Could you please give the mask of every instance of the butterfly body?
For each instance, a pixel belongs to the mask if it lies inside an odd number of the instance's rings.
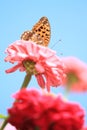
[[[51,32],[50,29],[50,25],[48,19],[46,17],[42,17],[33,27],[31,31],[26,31],[21,35],[21,39],[26,40],[30,40],[36,42],[36,44],[39,44],[44,46],[48,46],[50,39]]]

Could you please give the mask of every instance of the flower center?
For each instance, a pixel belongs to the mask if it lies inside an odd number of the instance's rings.
[[[35,65],[36,63],[30,60],[25,60],[24,59],[23,64],[25,68],[27,73],[30,73],[32,75],[36,75],[38,73],[35,68]]]
[[[72,72],[67,74],[68,85],[71,85],[77,82],[78,82],[79,78],[77,77],[75,73]]]

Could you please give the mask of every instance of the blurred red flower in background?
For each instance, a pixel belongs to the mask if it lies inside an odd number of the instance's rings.
[[[23,130],[33,130],[37,128],[38,128],[41,130],[81,130],[82,126],[83,128],[84,120],[84,111],[79,104],[75,103],[73,103],[66,101],[61,97],[63,96],[53,96],[50,94],[42,94],[39,92],[35,90],[31,90],[23,89],[22,90],[15,94],[14,96],[16,100],[11,108],[8,109],[9,116],[8,121],[10,123],[18,129]]]

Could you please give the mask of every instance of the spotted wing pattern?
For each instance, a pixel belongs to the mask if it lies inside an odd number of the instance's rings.
[[[21,39],[26,40],[31,40],[37,43],[38,44],[45,46],[48,46],[50,39],[51,34],[50,25],[48,20],[47,17],[42,17],[33,27],[31,31],[26,31],[21,35]]]

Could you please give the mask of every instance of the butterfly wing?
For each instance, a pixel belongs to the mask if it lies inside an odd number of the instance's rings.
[[[48,46],[50,40],[51,32],[50,25],[48,20],[47,17],[43,17],[38,21],[39,22],[35,24],[32,29],[33,32],[38,35],[39,38],[40,36],[43,42],[43,45],[46,46]]]
[[[22,36],[21,34],[21,39],[24,40],[29,41],[27,40],[32,40],[32,35],[33,35],[32,31],[28,31],[30,30],[23,32]]]
[[[26,40],[31,40],[37,43],[38,44],[45,46],[48,46],[50,39],[51,32],[50,29],[50,25],[48,19],[46,17],[42,17],[33,27],[31,31],[26,31],[21,35],[21,39]]]

